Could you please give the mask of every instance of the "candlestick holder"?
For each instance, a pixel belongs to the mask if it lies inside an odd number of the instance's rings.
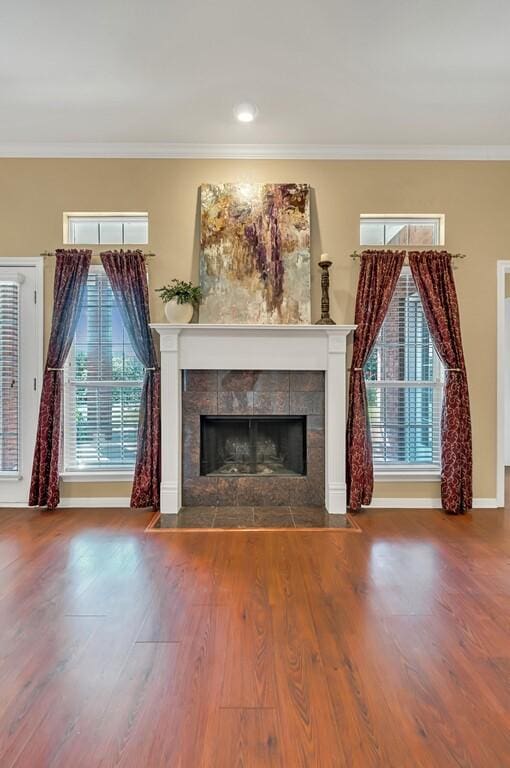
[[[322,271],[321,278],[321,318],[314,324],[331,325],[336,325],[335,321],[330,318],[329,311],[329,268],[332,264],[330,260],[319,261],[319,265]]]

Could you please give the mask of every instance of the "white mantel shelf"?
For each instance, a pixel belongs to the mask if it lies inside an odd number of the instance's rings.
[[[182,475],[181,444],[181,371],[188,369],[250,370],[325,370],[326,423],[326,507],[330,513],[346,514],[345,451],[346,339],[356,326],[350,325],[273,325],[169,324],[151,324],[160,337],[161,362],[162,459],[161,514],[176,514],[181,508]]]
[[[166,332],[169,330],[187,330],[191,332],[199,332],[205,330],[215,330],[220,331],[233,330],[271,332],[280,331],[287,332],[291,331],[308,332],[312,332],[337,331],[341,333],[348,333],[357,327],[354,325],[329,325],[307,324],[224,324],[189,323],[174,324],[166,323],[152,324],[149,326],[159,332]]]

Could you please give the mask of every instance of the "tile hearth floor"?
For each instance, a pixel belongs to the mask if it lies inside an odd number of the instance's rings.
[[[354,530],[358,528],[347,515],[330,515],[321,507],[298,507],[294,506],[266,507],[225,507],[203,506],[183,508],[177,515],[172,515],[162,523],[160,518],[152,525],[148,527],[154,530],[171,529],[239,529],[298,528],[347,529]]]

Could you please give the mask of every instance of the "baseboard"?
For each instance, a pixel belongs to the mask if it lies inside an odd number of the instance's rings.
[[[377,497],[372,499],[371,508],[384,508],[431,509],[441,509],[441,500],[437,498],[387,498]],[[498,507],[496,498],[473,498],[473,509],[494,508]]]
[[[0,502],[0,508],[13,509],[17,508],[24,509],[28,508],[28,504],[27,503],[19,502]]]
[[[372,500],[370,508],[407,509],[441,509],[441,500],[436,498],[389,498],[377,497]],[[60,508],[130,508],[130,497],[93,497],[69,498],[63,497],[60,503]],[[497,498],[473,498],[473,509],[498,508]],[[6,503],[0,502],[0,508],[26,508],[27,504],[17,503]]]
[[[130,508],[130,497],[87,497],[77,498],[65,497],[61,499],[59,507],[62,508]]]
[[[473,498],[473,509],[482,508],[500,508],[496,498]]]
[[[60,500],[59,508],[130,508],[130,497],[97,497],[67,498],[65,497]],[[0,508],[28,508],[28,503],[18,502],[14,503],[4,502],[0,502]]]

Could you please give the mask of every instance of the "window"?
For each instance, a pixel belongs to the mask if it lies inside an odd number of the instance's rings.
[[[87,244],[91,245],[98,244],[102,245],[135,244],[148,244],[148,213],[64,213],[64,242],[68,244]]]
[[[416,215],[408,216],[368,215],[363,214],[360,218],[360,245],[369,246],[432,246],[444,243],[444,215]]]
[[[368,412],[372,436],[374,469],[376,473],[423,473],[438,474],[440,469],[440,427],[443,381],[442,365],[434,348],[419,296],[409,268],[404,266],[387,314],[375,345],[365,367],[365,375],[367,386]]]
[[[19,362],[20,358],[19,339],[19,298],[20,286],[16,279],[3,278],[0,273],[0,474],[6,475],[19,473]]]
[[[92,266],[89,273],[85,298],[66,368],[64,402],[64,473],[100,473],[106,471],[132,471],[135,463],[141,389],[144,371],[133,350],[114,299],[110,284],[102,267]]]

